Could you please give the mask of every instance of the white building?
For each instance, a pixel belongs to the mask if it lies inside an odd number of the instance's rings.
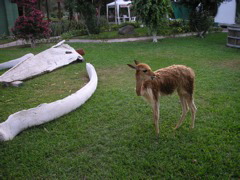
[[[217,14],[214,20],[217,23],[227,25],[231,24],[235,24],[236,20],[235,21],[236,15],[236,8],[237,8],[236,4],[236,0],[227,0],[225,1],[219,6]]]

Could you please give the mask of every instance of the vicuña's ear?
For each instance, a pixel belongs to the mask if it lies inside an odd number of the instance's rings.
[[[134,61],[136,65],[140,64],[140,62],[136,60],[134,60]]]
[[[136,66],[130,64],[126,64],[131,68],[132,68],[136,70]]]

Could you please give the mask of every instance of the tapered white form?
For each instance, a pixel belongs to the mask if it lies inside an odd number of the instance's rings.
[[[35,126],[51,121],[64,115],[74,110],[86,102],[92,95],[95,91],[97,87],[98,79],[95,69],[91,64],[87,63],[86,67],[90,80],[85,86],[73,94],[63,99],[50,103],[42,104],[34,108],[29,109],[20,111],[10,115],[6,121],[0,124],[0,141],[5,141],[13,139],[17,134],[26,129],[30,127]]]
[[[66,44],[62,44],[65,42],[61,40],[61,42],[54,46],[38,54],[31,58],[25,60],[10,69],[6,72],[0,76],[0,82],[9,83],[16,81],[21,81],[46,72],[50,72],[57,68],[61,67],[70,63],[78,59],[83,61],[83,57],[74,50],[73,48]]]
[[[33,57],[35,55],[31,53],[29,53],[19,58],[5,62],[0,64],[0,70],[11,68],[21,62],[28,59]]]

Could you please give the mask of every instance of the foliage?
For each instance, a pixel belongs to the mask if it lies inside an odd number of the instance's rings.
[[[10,0],[14,3],[17,3],[19,5],[17,6],[23,7],[21,6],[30,7],[30,8],[36,5],[37,1],[38,0]]]
[[[66,6],[69,11],[69,15],[70,14],[74,11],[74,12],[78,12],[80,15],[81,20],[83,21],[86,28],[88,32],[88,34],[97,34],[100,32],[100,28],[96,14],[96,9],[94,5],[91,0],[66,0],[64,1]]]
[[[0,34],[0,40],[8,39],[9,36],[4,33],[2,34]]]
[[[81,39],[104,39],[123,38],[140,37],[147,36],[151,36],[151,33],[147,27],[142,27],[140,28],[141,23],[137,22],[127,22],[119,25],[117,24],[110,24],[106,23],[101,25],[101,33],[95,35],[93,34],[87,36],[85,35],[80,35],[81,33],[85,34],[86,30],[84,31],[76,30],[77,33],[73,32],[65,33],[61,36],[67,37],[68,39],[73,37],[77,38]],[[168,35],[172,35],[182,33],[186,33],[190,32],[189,21],[179,19],[175,20],[172,20],[168,22],[166,22],[167,26],[161,27],[157,30],[157,35],[164,35],[164,36]],[[134,25],[135,29],[135,33],[134,34],[124,35],[119,35],[118,32],[119,28],[129,24]],[[78,33],[77,37],[76,36]]]
[[[218,6],[223,2],[227,0],[224,0],[195,0],[179,0],[178,2],[187,6],[193,10],[197,10],[197,7],[202,6],[202,9],[209,12],[211,16],[215,16],[217,12],[218,8]]]
[[[91,34],[99,34],[100,32],[100,26],[98,25],[98,21],[96,16],[93,16],[91,17],[87,15],[86,17],[85,15],[84,21],[85,19],[85,23],[88,31],[89,36]]]
[[[67,11],[68,11],[69,15],[69,20],[73,20],[73,15],[76,4],[76,1],[74,0],[64,0],[64,6]]]
[[[172,35],[182,33],[186,33],[191,32],[189,25],[189,21],[181,19],[173,19],[168,22],[168,25],[165,26],[158,29],[158,35]]]
[[[6,35],[5,33],[1,34],[0,35],[0,44],[5,44],[10,42],[15,41],[14,37]]]
[[[139,17],[144,24],[148,27],[155,37],[157,30],[160,26],[164,26],[166,21],[164,20],[171,9],[171,5],[169,0],[160,0],[162,1],[154,0],[135,0],[134,3],[134,9],[136,13],[137,17]],[[153,38],[153,42],[157,42],[157,38]]]
[[[44,20],[44,16],[42,12],[34,7],[36,0],[22,0],[17,2],[21,4],[22,5],[26,5],[25,10],[26,8],[25,13],[23,16],[19,16],[15,22],[15,24],[13,28],[12,29],[13,34],[18,38],[26,40],[31,42],[31,46],[34,47],[35,45],[35,41],[38,39],[44,38],[48,38],[50,34],[49,23],[48,21]]]
[[[111,25],[108,21],[106,17],[100,16],[99,20],[100,32],[102,32],[111,31]]]
[[[100,0],[96,1],[88,0],[64,0],[65,7],[66,9],[69,13],[70,19],[73,19],[72,14],[73,16],[73,12],[76,12],[80,14],[80,20],[84,22],[85,28],[90,36],[90,34],[99,34],[102,28],[103,29],[104,29],[101,23],[107,23],[103,21],[104,19],[100,17],[101,7],[105,4],[107,3],[111,0]]]
[[[119,25],[119,28],[123,27],[127,25],[131,25],[135,27],[135,28],[139,28],[141,24],[142,23],[136,22],[130,22],[126,21],[126,22]]]
[[[62,20],[61,21],[51,22],[50,25],[51,32],[51,36],[59,36],[70,31],[72,31],[79,30],[77,31],[85,30],[85,26],[84,26],[83,22],[80,21],[76,22],[78,21]]]
[[[198,32],[198,36],[203,37],[211,26],[212,26],[214,22],[214,19],[211,15],[210,17],[209,11],[205,10],[202,9],[202,6],[200,6],[198,11],[194,11],[191,13],[190,20],[190,28],[194,31]]]
[[[104,32],[111,31],[117,31],[120,30],[118,29],[127,25],[131,25],[135,27],[135,28],[139,28],[141,24],[142,23],[136,22],[124,22],[126,23],[116,24],[108,24],[104,26],[102,26],[102,28]]]
[[[69,31],[62,34],[61,35],[62,39],[66,39],[66,40],[70,39],[74,37],[80,36],[87,35],[87,31],[83,29],[79,29],[81,30],[69,30]]]
[[[206,33],[213,24],[213,17],[216,15],[218,7],[224,0],[216,0],[212,1],[206,0],[190,0],[192,1],[186,0],[180,0],[179,3],[183,4],[190,8],[191,9],[190,18],[190,26],[192,30],[198,32],[198,36],[203,37],[204,37]]]
[[[161,43],[140,42],[118,43],[68,43],[75,49],[83,48],[86,52],[85,59],[95,66],[99,78],[97,90],[89,100],[79,108],[72,112],[51,122],[25,130],[11,141],[7,142],[0,142],[0,179],[138,179],[239,179],[239,166],[240,162],[239,151],[240,105],[239,101],[240,89],[240,73],[239,50],[225,47],[227,33],[214,33],[201,40],[194,37],[167,39],[161,40]],[[134,72],[125,64],[132,63],[134,59],[147,63],[155,70],[174,64],[184,64],[193,68],[196,73],[195,99],[198,110],[196,117],[196,126],[194,130],[189,129],[191,117],[189,113],[181,128],[175,131],[172,127],[174,127],[181,115],[181,107],[176,94],[161,98],[160,103],[161,130],[160,136],[156,139],[152,119],[151,107],[135,94],[135,81]],[[6,121],[9,115],[18,111],[35,107],[43,103],[49,103],[63,98],[77,91],[87,82],[85,64],[74,63],[49,73],[37,77],[24,82],[25,85],[18,88],[0,86],[0,122]],[[20,57],[30,52],[37,54],[52,46],[54,44],[41,44],[35,49],[15,47],[0,49],[0,63]],[[7,70],[1,70],[1,74]]]

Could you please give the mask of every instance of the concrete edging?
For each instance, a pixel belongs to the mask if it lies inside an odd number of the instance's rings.
[[[148,37],[143,37],[127,38],[109,39],[96,40],[88,39],[71,39],[66,41],[66,42],[71,43],[77,42],[86,43],[106,43],[123,42],[129,42],[142,41],[151,40],[152,38],[152,36],[146,36]],[[185,34],[180,34],[165,36],[157,36],[158,41],[159,39],[172,38],[185,37],[197,35],[197,33],[183,33]],[[23,40],[18,40],[16,41],[0,45],[0,48],[4,48],[28,44],[30,43],[27,43]]]
[[[70,43],[74,42],[91,43],[106,43],[123,42],[132,42],[139,41],[152,40],[152,36],[148,36],[146,37],[127,38],[111,39],[94,40],[88,39],[71,39],[65,42],[70,42]],[[172,35],[166,36],[157,36],[158,41],[160,39],[170,38],[185,37],[197,35],[197,33],[185,33],[183,34]]]

